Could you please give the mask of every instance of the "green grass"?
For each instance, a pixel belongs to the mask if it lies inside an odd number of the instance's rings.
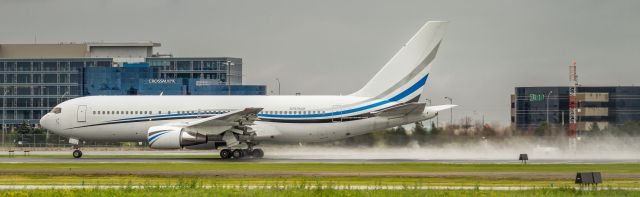
[[[561,178],[501,178],[497,177],[489,178],[465,177],[429,177],[411,176],[411,172],[549,172],[599,171],[605,173],[640,173],[640,164],[531,164],[527,165],[515,164],[461,164],[415,163],[360,164],[312,163],[266,163],[244,162],[197,162],[195,163],[0,163],[0,170],[6,173],[0,175],[0,185],[48,185],[52,184],[61,185],[79,185],[83,183],[87,185],[125,185],[129,184],[156,185],[174,184],[183,179],[192,180],[205,185],[251,185],[255,186],[266,185],[294,185],[302,183],[311,183],[335,185],[379,185],[400,186],[409,185],[432,186],[504,186],[517,187],[522,186],[533,187],[573,187],[573,177]],[[380,176],[360,176],[352,174],[341,176],[328,176],[300,175],[295,172],[386,172],[391,173]],[[640,187],[640,179],[612,178],[606,177],[603,186],[618,187]],[[255,176],[250,173],[239,174],[242,172],[293,172],[282,177],[275,175],[261,175]],[[224,172],[229,175],[215,176],[197,176],[198,172],[209,172]],[[109,175],[97,175],[93,172],[107,172],[118,171],[125,173]],[[148,170],[150,175],[127,175],[131,172],[139,172]],[[160,174],[155,175],[154,172],[175,172],[167,175]],[[79,173],[65,175],[64,171]],[[182,172],[188,172],[195,175],[183,175]],[[53,170],[59,173],[54,175],[50,174]],[[365,193],[356,195],[378,195]],[[233,176],[234,172],[238,172],[238,176]],[[393,175],[397,172],[404,175]]]
[[[320,163],[266,163],[244,162],[197,162],[195,163],[0,163],[0,169],[7,170],[69,170],[80,171],[84,170],[99,171],[172,171],[176,172],[185,171],[214,171],[237,172],[255,171],[264,172],[563,172],[596,171],[607,173],[640,173],[640,164],[530,164],[526,165],[516,164],[451,164],[429,163],[400,163],[378,164],[352,164]]]
[[[235,188],[204,188],[187,186],[185,187],[180,186],[169,188],[154,187],[142,189],[135,189],[126,187],[121,189],[84,189],[32,190],[6,190],[0,191],[0,196],[44,196],[48,197],[53,196],[95,196],[99,197],[124,196],[328,196],[365,196],[369,197],[384,196],[492,196],[598,196],[639,196],[640,192],[636,191],[612,190],[586,191],[569,188],[545,189],[546,188],[517,191],[497,191],[475,190],[417,190],[409,188],[398,190],[341,190],[332,188],[316,189],[306,189],[302,187],[278,188],[257,189]]]
[[[570,187],[575,186],[572,179],[540,179],[536,180],[516,179],[506,179],[472,178],[464,177],[448,178],[426,177],[315,177],[305,176],[283,177],[206,177],[202,178],[192,177],[141,176],[126,175],[90,176],[57,176],[43,175],[0,175],[0,185],[79,185],[83,184],[88,185],[121,185],[134,184],[139,185],[158,184],[162,185],[171,184],[176,184],[181,181],[185,180],[196,181],[204,185],[214,185],[218,184],[233,185],[251,185],[255,186],[268,185],[294,185],[302,183],[316,183],[332,185],[374,185],[397,186],[409,185],[430,186],[504,186],[517,187],[521,186],[536,187]],[[607,179],[602,186],[621,187],[636,187],[640,186],[640,180],[634,179]]]

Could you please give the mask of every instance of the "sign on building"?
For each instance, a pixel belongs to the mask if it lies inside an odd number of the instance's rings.
[[[543,101],[545,99],[545,95],[543,94],[530,94],[529,97],[529,101],[533,102],[534,101]]]

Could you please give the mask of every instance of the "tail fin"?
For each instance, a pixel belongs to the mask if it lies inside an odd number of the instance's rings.
[[[384,66],[362,89],[352,94],[352,96],[367,97],[373,97],[379,99],[387,99],[391,101],[404,102],[411,101],[419,98],[428,77],[429,65],[435,57],[437,51],[445,31],[448,22],[444,21],[431,21],[423,25],[419,30]]]

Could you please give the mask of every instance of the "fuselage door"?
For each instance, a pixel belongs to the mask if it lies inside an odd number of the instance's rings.
[[[80,105],[78,106],[77,115],[77,121],[80,122],[85,122],[86,120],[86,112],[87,106],[85,105]]]

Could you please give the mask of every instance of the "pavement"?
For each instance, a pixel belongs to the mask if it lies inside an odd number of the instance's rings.
[[[307,148],[277,148],[265,149],[265,158],[259,159],[242,159],[238,160],[232,159],[227,160],[211,158],[212,155],[219,155],[218,151],[206,150],[83,150],[84,158],[78,159],[71,158],[71,150],[57,150],[53,151],[39,150],[30,151],[30,156],[24,156],[23,151],[15,151],[16,157],[0,157],[0,163],[185,163],[208,162],[247,162],[270,163],[391,163],[408,162],[478,164],[517,164],[522,163],[518,159],[519,154],[509,152],[488,154],[463,154],[455,153],[445,154],[432,151],[424,151],[413,149],[355,149]],[[613,156],[607,155],[580,155],[560,154],[552,155],[535,153],[529,155],[528,164],[593,164],[616,163],[640,163],[640,154]]]
[[[420,163],[440,163],[463,164],[519,164],[522,162],[514,159],[510,160],[490,159],[485,160],[477,159],[458,159],[440,160],[418,159],[411,159],[357,158],[346,159],[342,158],[320,158],[316,159],[304,158],[267,156],[261,159],[229,159],[225,160],[217,158],[188,158],[163,158],[160,156],[157,158],[147,155],[142,158],[130,158],[131,156],[119,159],[117,155],[113,155],[113,158],[84,158],[76,159],[69,156],[69,158],[52,158],[38,157],[38,155],[24,157],[8,157],[0,158],[0,163],[196,163],[209,162],[213,163],[228,162],[243,162],[266,163],[373,163],[401,163],[405,162]],[[602,160],[595,159],[591,160],[566,159],[568,160],[554,159],[541,159],[539,160],[529,160],[526,164],[595,164],[618,163],[640,163],[640,160],[635,160],[631,159],[627,160],[622,159],[610,160],[612,159]]]

